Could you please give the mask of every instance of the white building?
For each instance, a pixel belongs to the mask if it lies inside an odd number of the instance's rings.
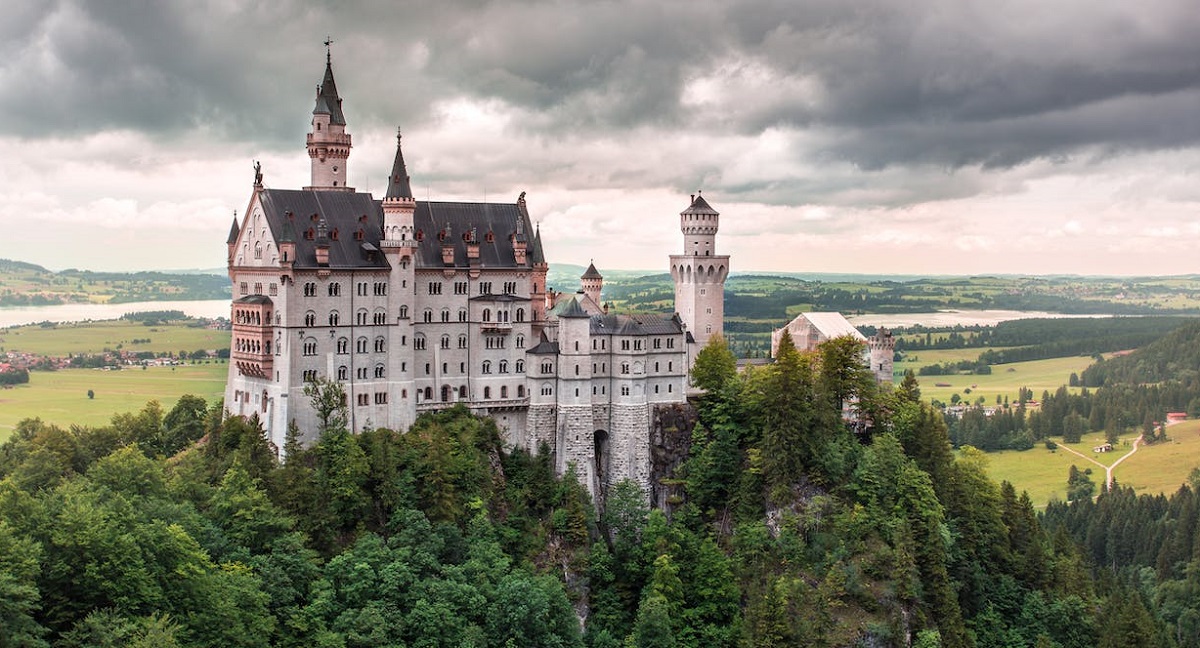
[[[559,300],[546,286],[547,267],[540,233],[532,225],[523,192],[514,203],[433,202],[414,199],[399,138],[386,194],[380,200],[345,185],[351,141],[328,57],[324,78],[318,90],[307,146],[312,163],[311,185],[299,190],[267,189],[259,171],[243,219],[233,224],[228,240],[228,265],[233,291],[231,360],[225,402],[230,414],[259,417],[273,444],[281,448],[289,423],[295,421],[308,442],[314,439],[318,421],[304,390],[305,382],[324,375],[344,385],[352,430],[380,427],[406,431],[420,412],[461,405],[497,420],[509,444],[536,451],[544,441],[562,472],[572,462],[591,491],[630,477],[647,487],[650,468],[649,438],[657,408],[685,401],[688,371],[699,341],[722,329],[722,298],[730,257],[716,255],[715,238],[719,214],[698,196],[681,215],[685,254],[670,256],[676,284],[676,315],[617,315],[599,306],[603,279],[592,265],[582,278],[581,295]]]
[[[864,343],[864,363],[868,364],[878,383],[891,383],[893,379],[893,366],[895,343],[892,334],[885,328],[880,328],[875,336],[867,338],[839,312],[808,312],[800,314],[782,328],[772,332],[771,356],[776,357],[780,341],[785,330],[788,332],[796,349],[803,352],[814,352],[820,344],[831,339],[847,336]]]

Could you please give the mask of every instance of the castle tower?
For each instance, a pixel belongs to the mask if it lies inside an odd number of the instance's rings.
[[[888,329],[880,327],[875,334],[868,339],[870,362],[870,368],[879,384],[890,384],[893,380],[893,364],[895,349],[895,339]]]
[[[595,454],[595,434],[591,387],[592,371],[590,351],[590,317],[581,307],[574,297],[559,314],[558,328],[559,356],[557,399],[557,470],[564,473],[570,464],[575,464],[579,479],[594,497],[604,477],[599,475]]]
[[[416,205],[401,146],[401,136],[398,129],[396,153],[386,192],[382,201],[383,219],[383,234],[379,245],[390,266],[387,306],[389,320],[396,323],[397,327],[389,327],[390,332],[388,362],[389,392],[399,395],[415,394],[411,352],[407,344],[412,315],[415,311],[415,278],[417,241],[415,237],[414,216]],[[398,421],[401,429],[405,429],[413,423],[413,412],[407,408],[397,408],[403,420]]]
[[[307,148],[311,163],[311,186],[304,189],[354,191],[347,184],[347,162],[351,146],[351,136],[345,131],[346,123],[342,109],[342,101],[338,94],[331,67],[331,57],[327,40],[327,63],[322,83],[317,89],[316,102],[313,110],[312,129],[307,136]]]
[[[603,284],[603,278],[596,268],[594,263],[590,263],[588,268],[581,277],[581,285],[584,295],[598,306],[601,304],[601,296]]]
[[[723,306],[724,284],[729,272],[729,255],[716,255],[715,238],[719,224],[719,213],[700,196],[695,194],[689,207],[680,214],[681,230],[684,236],[683,254],[671,255],[671,272],[675,287],[675,310],[695,340],[698,348],[703,348],[711,336],[723,332]]]

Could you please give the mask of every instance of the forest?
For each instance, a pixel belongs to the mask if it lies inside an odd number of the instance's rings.
[[[805,355],[784,340],[776,363],[738,373],[733,355],[718,337],[697,359],[693,380],[703,388],[688,456],[671,480],[678,487],[665,510],[649,509],[642,489],[629,481],[614,485],[595,503],[570,472],[557,478],[547,447],[534,454],[505,446],[495,423],[460,409],[424,414],[410,430],[349,430],[339,385],[319,379],[305,390],[319,414],[318,441],[306,449],[291,430],[280,462],[257,420],[223,416],[221,404],[185,396],[168,411],[156,402],[98,428],[62,428],[26,419],[0,452],[0,646],[535,646],[562,647],[973,646],[1193,646],[1200,599],[1194,579],[1195,498],[1186,489],[1169,501],[1111,493],[1037,514],[1027,496],[987,478],[985,454],[966,447],[955,457],[942,415],[922,400],[915,376],[881,392],[860,362],[858,343],[840,337]],[[1133,520],[1157,523],[1157,544],[1140,545],[1126,537]]]
[[[1055,391],[1041,393],[1040,408],[1026,412],[1024,402],[1035,399],[1033,393],[988,417],[980,407],[969,410],[960,417],[948,419],[951,441],[955,446],[970,445],[984,450],[1027,449],[1035,443],[1051,437],[1063,437],[1066,442],[1075,443],[1088,431],[1104,431],[1110,440],[1129,430],[1140,430],[1150,443],[1161,439],[1158,427],[1170,411],[1187,412],[1190,417],[1200,417],[1200,321],[1190,320],[1161,338],[1127,355],[1098,360],[1079,375],[1071,377],[1071,386],[1083,386],[1079,392],[1072,392],[1065,384]]]

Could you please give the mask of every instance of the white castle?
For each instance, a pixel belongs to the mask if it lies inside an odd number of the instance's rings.
[[[300,190],[267,189],[259,171],[241,224],[235,220],[228,238],[228,269],[233,291],[231,360],[224,404],[231,414],[258,417],[274,445],[281,448],[290,422],[295,421],[309,442],[317,429],[316,414],[304,392],[305,383],[321,375],[343,384],[352,430],[381,427],[405,431],[420,413],[460,405],[496,420],[508,444],[535,452],[545,443],[561,473],[572,463],[592,494],[617,481],[631,478],[647,489],[650,478],[650,437],[657,409],[686,402],[689,368],[697,350],[722,329],[724,288],[730,257],[715,254],[719,215],[700,195],[679,215],[685,250],[670,257],[676,315],[612,315],[601,305],[602,275],[590,265],[577,295],[555,293],[546,286],[548,268],[540,233],[531,223],[524,192],[513,204],[415,201],[399,140],[387,189],[382,201],[346,185],[351,142],[328,55],[306,143],[311,163],[311,185]]]

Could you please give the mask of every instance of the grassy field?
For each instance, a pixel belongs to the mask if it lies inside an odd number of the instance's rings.
[[[0,329],[0,351],[16,351],[46,355],[64,356],[68,354],[97,353],[107,350],[149,351],[178,353],[183,350],[190,352],[199,349],[211,350],[230,347],[230,332],[190,327],[180,324],[145,326],[138,322],[114,320],[110,321],[55,325],[51,327],[29,326]]]
[[[1118,483],[1133,487],[1138,494],[1171,494],[1185,483],[1192,469],[1200,466],[1200,420],[1183,422],[1168,429],[1169,441],[1150,446],[1143,446],[1114,470],[1114,478]],[[1065,500],[1067,474],[1072,463],[1081,470],[1090,467],[1098,489],[1105,479],[1105,469],[1060,449],[1050,451],[1040,444],[1027,451],[1006,451],[987,454],[989,475],[996,481],[1006,480],[1014,484],[1018,491],[1028,491],[1036,506],[1042,507],[1051,500]],[[1093,434],[1084,437],[1079,444],[1070,444],[1071,448],[1107,466],[1111,465],[1130,450],[1134,434],[1122,437],[1114,452],[1097,454],[1090,450],[1104,441],[1103,434]]]
[[[127,369],[119,371],[105,371],[94,369],[73,369],[50,372],[32,372],[30,384],[0,391],[0,441],[6,439],[21,419],[39,417],[44,421],[64,426],[74,424],[96,426],[107,424],[114,413],[140,410],[149,400],[159,400],[168,411],[183,394],[192,394],[202,397],[210,403],[223,396],[228,364],[213,361],[209,364]],[[95,390],[95,399],[87,399],[88,389]]]
[[[1040,398],[1043,391],[1052,392],[1062,385],[1068,384],[1070,373],[1078,373],[1092,363],[1091,357],[1077,356],[1006,364],[992,366],[992,375],[980,375],[918,376],[923,399],[936,399],[948,404],[952,395],[957,392],[964,401],[974,403],[982,395],[985,405],[995,405],[997,394],[1003,399],[1006,395],[1012,403],[1017,400],[1019,388],[1026,387],[1032,390],[1035,398]],[[925,351],[914,354],[919,360],[895,363],[897,383],[904,370],[911,369],[915,372],[919,367],[938,363],[977,358],[981,349]],[[938,382],[950,386],[938,387]]]

